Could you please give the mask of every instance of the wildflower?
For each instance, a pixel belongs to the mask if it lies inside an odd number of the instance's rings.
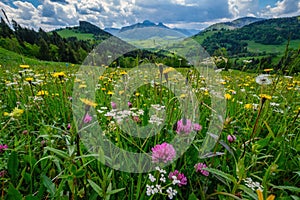
[[[160,172],[158,173],[165,174],[166,174],[166,171],[165,170],[160,168],[160,166],[159,168],[158,166],[154,168],[158,171]]]
[[[205,165],[207,164],[201,163],[197,163],[194,167],[196,171],[196,172],[200,172],[201,173],[205,176],[208,176],[209,174],[209,172],[203,169],[208,167]]]
[[[8,145],[6,144],[2,145],[0,145],[0,152],[1,154],[4,150],[8,148]]]
[[[234,135],[228,135],[227,138],[228,142],[231,143],[235,141],[236,140],[236,136]]]
[[[56,72],[52,74],[53,77],[58,78],[62,78],[66,76],[64,72]]]
[[[257,83],[261,85],[268,85],[272,83],[272,80],[268,77],[271,76],[266,74],[262,74],[258,76],[255,78],[256,83]]]
[[[193,127],[194,131],[200,131],[202,128],[203,127],[199,124],[195,123],[194,125],[193,123]]]
[[[183,173],[179,173],[179,171],[177,170],[173,171],[175,172],[170,172],[168,178],[171,180],[176,181],[172,184],[176,183],[174,184],[178,183],[179,188],[180,187],[184,185],[187,185],[187,179]]]
[[[115,94],[111,91],[108,91],[107,93],[108,95],[112,95]]]
[[[261,94],[258,96],[264,100],[270,100],[273,98],[269,95],[265,94]]]
[[[128,107],[131,108],[132,107],[132,103],[130,102],[128,102]]]
[[[174,68],[170,67],[166,68],[164,71],[163,69],[163,74],[166,74],[175,70]]]
[[[68,123],[67,128],[67,130],[70,130],[71,129],[71,125],[72,124]]]
[[[173,199],[174,196],[176,196],[177,192],[174,188],[174,190],[170,187],[166,190],[168,195],[169,199]]]
[[[24,110],[22,109],[20,109],[16,107],[17,108],[13,108],[15,109],[10,113],[4,112],[4,116],[16,117],[20,117],[24,112]]]
[[[29,77],[24,79],[26,80],[26,81],[30,83],[33,81],[33,78]]]
[[[79,89],[84,88],[88,87],[87,86],[86,84],[80,84],[79,87]]]
[[[232,97],[230,94],[226,93],[224,96],[226,100],[230,100]]]
[[[151,182],[155,182],[156,180],[156,178],[151,174],[149,174],[149,179]]]
[[[98,104],[90,100],[81,98],[80,100],[85,104],[92,107],[96,107],[97,105]]]
[[[251,104],[245,104],[244,108],[248,110],[249,110],[253,109],[253,105]]]
[[[84,123],[88,123],[92,121],[92,116],[90,116],[87,112],[86,114],[83,121]]]
[[[258,189],[255,191],[257,192],[258,200],[264,200],[262,192],[262,190]],[[275,199],[275,195],[272,194],[268,196],[266,200],[274,200]]]
[[[152,162],[156,163],[161,162],[167,163],[168,161],[172,161],[175,157],[176,156],[176,152],[173,146],[165,142],[161,144],[159,144],[157,145],[152,148]]]
[[[29,65],[20,65],[20,68],[26,69],[29,68]]]
[[[38,96],[47,96],[49,94],[48,91],[47,91],[42,90],[38,92],[37,95]]]
[[[121,70],[120,75],[126,75],[128,73],[126,71],[122,71]]]
[[[178,134],[183,134],[181,133],[188,134],[192,131],[193,128],[191,120],[183,118],[184,119],[182,119],[177,122],[177,126],[176,131]]]
[[[246,178],[245,180],[244,178],[245,185],[254,191],[257,190],[261,190],[261,191],[263,190],[263,186],[262,185],[261,186],[259,182],[255,182],[250,178]]]
[[[186,96],[186,94],[182,94],[181,93],[180,98],[185,98]]]
[[[117,108],[117,104],[115,102],[111,102],[111,105],[113,109],[116,109]]]

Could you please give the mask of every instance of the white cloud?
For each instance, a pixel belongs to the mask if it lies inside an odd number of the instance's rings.
[[[0,3],[0,8],[4,8],[9,18],[13,19],[23,26],[27,26],[37,28],[41,27],[46,30],[49,30],[61,27],[78,25],[78,20],[86,20],[102,28],[107,27],[120,27],[143,21],[147,19],[156,22],[162,22],[173,27],[179,27],[196,28],[200,29],[204,26],[223,19],[228,19],[228,21],[234,18],[246,16],[272,17],[283,15],[299,14],[300,6],[299,0],[282,0],[277,2],[276,5],[270,5],[263,10],[259,10],[258,4],[260,0],[167,0],[76,0],[39,0],[41,5],[32,4],[33,1],[25,0],[11,1],[13,0],[2,0]]]
[[[271,5],[266,6],[266,7],[260,14],[261,16],[266,17],[279,17],[300,15],[300,4],[299,0],[282,0],[276,2],[275,6],[272,7]]]
[[[257,0],[228,0],[228,7],[229,11],[232,15],[235,18],[247,16],[255,16],[259,8],[259,1]]]

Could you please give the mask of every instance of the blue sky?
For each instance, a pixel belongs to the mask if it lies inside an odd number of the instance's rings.
[[[241,17],[250,16],[269,18],[300,15],[300,0],[21,0],[17,1],[7,0],[1,0],[0,4],[0,8],[4,10],[10,20],[13,19],[24,26],[36,29],[40,27],[46,30],[51,30],[62,27],[78,25],[79,20],[86,20],[102,28],[109,27],[120,27],[143,21],[147,19],[157,23],[162,22],[171,27],[202,29],[214,23],[228,21]]]

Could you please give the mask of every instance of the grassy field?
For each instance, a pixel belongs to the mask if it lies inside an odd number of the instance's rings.
[[[194,69],[154,68],[151,72],[147,68],[129,69],[111,69],[105,66],[81,68],[61,63],[41,62],[23,57],[0,49],[0,89],[1,93],[0,128],[0,161],[1,199],[157,199],[275,199],[299,199],[300,191],[300,158],[300,117],[300,76],[296,74],[290,77],[280,75],[271,70],[258,72],[265,75],[253,74],[236,71],[211,72],[210,76],[206,76],[207,69],[200,72]],[[116,147],[143,155],[145,163],[130,159],[125,152],[118,152]]]
[[[264,52],[269,53],[278,53],[280,54],[285,51],[287,42],[283,44],[279,45],[266,45],[258,43],[256,43],[253,41],[245,41],[248,43],[248,47],[247,47],[250,53],[251,52],[260,53]],[[300,46],[300,40],[291,40],[290,43],[289,48],[298,49]]]
[[[92,40],[94,39],[94,35],[93,34],[85,33],[80,33],[76,32],[73,30],[68,29],[65,29],[61,30],[57,31],[57,32],[60,36],[64,38],[75,37],[79,40]]]

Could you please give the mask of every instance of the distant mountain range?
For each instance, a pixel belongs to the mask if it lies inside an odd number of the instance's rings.
[[[214,24],[210,26],[203,30],[203,31],[220,30],[222,29],[227,30],[232,30],[238,28],[242,28],[242,27],[250,24],[256,22],[260,21],[265,20],[264,18],[246,17],[242,17],[244,18],[239,18],[235,20],[228,22],[223,22]]]
[[[133,32],[138,30],[139,34],[141,29],[153,30],[157,29],[161,32],[159,36],[161,37],[170,36],[175,36],[173,35],[184,37],[189,37],[198,33],[201,30],[193,29],[188,29],[174,28],[170,28],[162,23],[162,22],[157,23],[157,24],[148,20],[146,20],[141,23],[137,23],[132,25],[123,27],[119,29],[115,28],[105,28],[104,30],[110,33],[115,36],[122,38],[133,38],[132,32],[133,34]],[[149,36],[143,36],[143,38],[148,38],[153,36],[153,34],[149,35],[145,34]]]

